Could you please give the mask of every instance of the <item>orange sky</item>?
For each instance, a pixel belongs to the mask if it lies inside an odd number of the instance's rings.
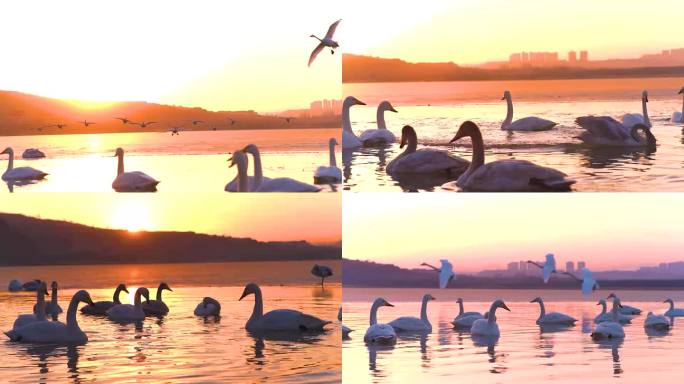
[[[101,193],[26,193],[9,195],[0,199],[0,212],[21,214],[48,219],[64,220],[96,227],[136,230],[165,231],[184,231],[240,237],[249,237],[264,241],[277,240],[305,240],[318,243],[332,243],[340,240],[341,230],[340,194],[319,194],[312,197],[305,194],[242,194],[208,193],[176,194],[172,193],[140,195]]]
[[[324,35],[329,25],[338,18],[335,7],[322,7],[313,0],[291,2],[261,1],[244,2],[212,0],[184,1],[180,0],[118,1],[96,2],[85,0],[58,2],[47,0],[27,0],[0,3],[0,29],[2,56],[0,63],[0,88],[58,98],[144,101],[202,107],[213,110],[241,110],[274,111],[307,106],[311,100],[340,98],[341,55],[321,55],[311,68],[307,68],[309,55],[317,43],[309,34]]]
[[[567,194],[431,194],[428,198],[421,194],[344,194],[343,256],[347,258],[397,264],[404,267],[417,267],[423,260],[437,263],[440,258],[450,259],[456,271],[471,272],[489,268],[504,268],[507,262],[531,259],[542,259],[546,253],[553,252],[559,265],[571,260],[584,260],[590,268],[599,270],[609,268],[628,269],[670,261],[684,261],[684,197],[678,194],[604,193]]]
[[[399,3],[388,0],[369,1],[347,0],[341,10],[346,26],[339,34],[346,52],[404,59],[410,61],[452,61],[469,64],[495,60],[507,59],[510,53],[518,51],[560,51],[563,58],[568,50],[590,50],[590,58],[631,57],[650,52],[657,53],[664,49],[684,47],[681,37],[681,17],[684,7],[680,0],[631,1],[615,0],[593,1],[589,0],[561,1],[521,0],[463,0],[455,1],[427,0]]]

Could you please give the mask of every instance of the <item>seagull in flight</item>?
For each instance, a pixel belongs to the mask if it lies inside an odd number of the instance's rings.
[[[136,124],[138,125],[142,128],[146,128],[149,124],[150,125],[157,123],[156,121],[151,121],[147,122],[143,121],[139,123]]]
[[[324,38],[322,39],[314,35],[309,36],[315,38],[320,42],[312,52],[308,64],[309,67],[315,59],[322,50],[326,47],[331,48],[331,54],[334,54],[334,50],[339,47],[339,44],[333,40],[333,36],[339,23],[341,22],[341,19],[331,24]]]
[[[120,120],[124,125],[129,124],[135,124],[134,122],[130,120],[125,117],[115,117],[115,119]]]

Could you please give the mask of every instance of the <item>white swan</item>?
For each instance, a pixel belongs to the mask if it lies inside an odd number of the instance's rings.
[[[46,284],[43,282],[41,282],[41,288],[37,289],[36,292],[37,301],[33,308],[33,314],[20,314],[15,320],[13,324],[12,331],[16,330],[32,322],[37,321],[46,321],[45,304],[45,297],[48,293]],[[12,338],[10,335],[10,339]]]
[[[22,158],[25,159],[35,159],[46,158],[45,153],[40,150],[36,148],[27,148],[22,154]]]
[[[242,151],[248,154],[252,155],[254,162],[254,176],[248,176],[248,182],[249,188],[251,192],[255,191],[261,184],[265,180],[270,180],[270,178],[264,176],[262,166],[259,148],[254,144],[249,144],[244,147]],[[225,186],[225,192],[238,192],[238,176],[237,176]]]
[[[662,315],[656,315],[652,312],[648,312],[647,316],[644,322],[644,328],[651,328],[660,331],[665,331],[669,330],[671,325],[669,320],[666,316]]]
[[[117,192],[154,192],[158,190],[156,188],[159,182],[143,172],[136,171],[132,172],[124,172],[124,150],[121,148],[117,148],[114,156],[118,158],[117,176],[112,184],[112,188]]]
[[[45,304],[45,314],[54,317],[52,318],[56,317],[63,312],[61,307],[58,302],[58,285],[56,281],[51,282],[51,301]]]
[[[642,310],[636,307],[623,304],[620,309],[620,313],[626,315],[640,315],[642,311]]]
[[[611,312],[612,320],[598,323],[594,331],[590,336],[594,339],[621,339],[625,337],[624,329],[619,322],[619,317],[620,299],[612,293],[608,298],[613,298],[613,306]]]
[[[254,190],[251,192],[319,192],[320,188],[316,186],[304,183],[290,178],[281,177],[262,181],[260,185]],[[230,168],[237,164],[238,172],[238,192],[250,192],[249,180],[247,176],[248,160],[246,154],[241,150],[233,153]]]
[[[87,291],[83,290],[77,292],[71,299],[67,312],[67,319],[66,324],[58,321],[41,321],[33,322],[14,331],[10,340],[15,342],[36,343],[65,344],[87,343],[88,337],[78,326],[76,313],[78,309],[78,304],[82,302],[89,304],[93,303]]]
[[[464,312],[464,305],[463,299],[459,297],[456,302],[459,304],[459,312],[452,322],[452,325],[457,328],[470,328],[475,321],[484,317],[481,313],[477,312]]]
[[[400,147],[401,148],[407,147],[404,151],[388,163],[386,168],[386,172],[391,175],[408,174],[419,175],[423,174],[442,175],[454,178],[462,174],[468,169],[470,162],[459,157],[451,155],[448,151],[440,150],[432,148],[425,148],[417,149],[418,142],[416,133],[412,126],[403,126]]]
[[[576,123],[585,130],[577,138],[589,145],[600,147],[642,147],[655,148],[657,144],[657,140],[649,128],[645,125],[639,123],[629,127],[608,116],[584,116],[576,119]],[[643,138],[639,133],[643,133]]]
[[[164,316],[168,314],[169,310],[168,306],[163,302],[162,298],[162,294],[164,290],[173,291],[166,282],[161,282],[156,292],[156,300],[148,300],[142,304],[143,310],[146,315],[150,316]]]
[[[80,312],[87,315],[92,315],[105,316],[107,311],[111,308],[117,305],[121,305],[120,298],[120,292],[124,292],[129,293],[124,283],[120,283],[116,288],[113,295],[113,301],[100,301],[81,307]]]
[[[320,166],[315,170],[314,177],[314,184],[336,184],[342,182],[342,173],[336,162],[335,150],[335,146],[339,145],[335,138],[331,138],[329,141],[329,166]]]
[[[202,301],[196,307],[194,311],[194,315],[203,317],[216,316],[220,316],[221,307],[220,303],[216,300],[210,297],[204,297]]]
[[[341,21],[341,19],[331,24],[324,38],[322,40],[314,35],[309,36],[315,38],[320,42],[312,52],[309,59],[308,66],[310,66],[315,59],[322,50],[326,47],[331,48],[331,54],[334,54],[334,50],[339,47],[339,44],[335,41],[333,39],[334,34],[338,25]]]
[[[684,308],[675,308],[673,299],[669,298],[665,300],[662,302],[671,304],[670,305],[669,310],[665,311],[664,315],[670,317],[679,317],[684,316]]]
[[[594,278],[592,272],[587,268],[582,268],[582,279],[578,278],[573,274],[569,272],[560,272],[566,275],[570,276],[577,281],[581,283],[581,290],[584,295],[588,295],[595,290],[600,288],[599,284]]]
[[[531,303],[537,302],[540,306],[540,317],[536,320],[536,324],[541,325],[559,325],[570,326],[574,325],[577,319],[565,314],[558,312],[552,312],[546,313],[544,303],[542,297],[537,297],[529,302]]]
[[[391,105],[390,101],[382,101],[378,106],[376,116],[377,129],[370,129],[363,131],[359,137],[364,146],[382,146],[396,142],[396,137],[392,132],[387,129],[385,119],[384,117],[385,111],[390,111],[395,113],[399,112]]]
[[[676,123],[684,123],[684,100],[683,101],[682,112],[673,112],[671,119],[671,122]],[[678,94],[682,94],[683,98],[684,99],[684,87],[683,87],[679,90]]]
[[[376,298],[371,307],[369,327],[364,336],[364,342],[371,344],[394,345],[397,340],[396,332],[392,326],[388,324],[377,323],[377,311],[379,307],[386,306],[392,307],[394,306],[382,298]]]
[[[607,312],[607,304],[605,299],[600,299],[597,304],[602,306],[602,310],[600,314],[597,315],[594,319],[594,323],[599,323],[607,321],[613,321],[613,316],[611,312]],[[632,316],[627,315],[620,313],[618,315],[618,322],[622,324],[631,323],[632,319]]]
[[[531,260],[529,260],[526,262],[536,266],[542,270],[543,279],[544,283],[548,283],[552,273],[557,273],[556,266],[555,258],[553,254],[550,253],[545,256],[545,263],[542,265]]]
[[[452,143],[464,137],[471,137],[473,154],[471,163],[467,171],[460,176],[456,182],[447,183],[443,186],[447,189],[455,189],[454,185],[465,191],[494,192],[529,192],[570,191],[575,181],[567,178],[567,174],[551,168],[540,166],[528,161],[511,159],[493,161],[485,164],[485,158],[484,145],[481,132],[478,126],[470,121],[466,121],[460,127],[454,138],[450,142]]]
[[[325,285],[324,284],[324,279],[328,277],[333,276],[333,272],[331,268],[327,266],[316,264],[315,264],[310,271],[312,275],[321,278],[321,286]]]
[[[9,157],[8,165],[6,170],[2,176],[2,180],[7,181],[20,181],[41,180],[45,178],[48,174],[38,170],[31,167],[20,167],[14,168],[14,153],[12,148],[8,147],[2,152],[0,152],[0,155],[7,154]]]
[[[449,261],[445,259],[440,259],[441,266],[438,268],[427,263],[421,263],[421,266],[425,266],[430,268],[439,273],[439,288],[442,289],[446,288],[449,283],[456,277],[455,273],[453,271],[453,266]]]
[[[361,147],[363,144],[355,134],[352,130],[350,116],[350,108],[355,105],[366,105],[365,103],[359,100],[352,96],[347,96],[344,101],[342,108],[342,146],[343,150]]]
[[[431,294],[425,294],[422,299],[420,318],[409,316],[400,317],[388,323],[389,325],[393,327],[396,332],[432,332],[432,326],[427,315],[427,303],[431,300],[436,300]]]
[[[141,321],[145,319],[145,313],[142,307],[142,303],[141,298],[143,297],[147,300],[149,300],[149,292],[147,288],[141,287],[136,290],[134,298],[134,304],[122,304],[116,305],[109,309],[106,313],[107,316],[110,320],[123,323]]]
[[[512,97],[510,91],[506,90],[501,100],[507,100],[507,114],[505,119],[502,123],[501,128],[502,130],[517,131],[543,131],[551,129],[558,124],[552,121],[536,117],[526,117],[513,121],[513,106]]]
[[[630,128],[638,124],[642,124],[649,128],[652,126],[649,117],[647,108],[648,98],[648,93],[645,89],[642,93],[642,110],[643,114],[637,114],[639,113],[632,114],[628,113],[623,115],[621,119],[622,123],[627,127]]]
[[[498,337],[500,333],[498,325],[496,322],[496,317],[495,313],[497,308],[502,308],[508,311],[511,311],[506,305],[503,300],[499,299],[494,301],[491,305],[486,318],[479,319],[475,321],[472,325],[471,330],[471,334],[481,336],[489,336]]]
[[[307,331],[325,331],[324,326],[332,322],[322,320],[314,316],[303,313],[299,311],[288,309],[281,309],[273,310],[264,314],[263,311],[263,302],[261,290],[257,284],[253,283],[248,283],[245,288],[239,300],[241,300],[252,293],[255,297],[255,301],[252,314],[245,325],[245,329],[251,332],[284,331],[306,332]]]

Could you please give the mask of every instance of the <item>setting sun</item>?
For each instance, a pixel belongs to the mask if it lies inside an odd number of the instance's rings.
[[[134,200],[123,200],[118,202],[116,207],[113,210],[111,220],[111,228],[124,229],[134,233],[143,230],[149,231],[155,229],[155,225],[152,223],[149,208],[140,201]]]

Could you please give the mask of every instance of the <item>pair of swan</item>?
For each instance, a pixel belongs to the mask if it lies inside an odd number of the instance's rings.
[[[680,112],[673,112],[671,119],[671,122],[676,123],[684,123],[684,101],[683,99],[682,111]],[[684,100],[684,87],[683,87],[679,90],[678,94],[681,94]]]
[[[225,188],[226,191],[249,192],[319,192],[320,188],[316,186],[304,183],[287,177],[271,178],[264,177],[262,172],[260,155],[258,149],[253,143],[241,150],[235,151],[230,159],[231,163],[230,167],[237,165],[238,173],[234,186],[230,182]],[[248,161],[247,152],[253,155],[255,163],[255,174],[250,182],[248,174]]]
[[[112,301],[98,301],[88,305],[84,306],[80,309],[81,313],[88,315],[106,316],[108,310],[117,305],[121,305],[120,296],[121,292],[129,293],[124,283],[120,283],[116,288],[114,292]]]
[[[396,332],[432,332],[432,326],[427,315],[427,303],[432,300],[436,300],[431,294],[425,294],[422,299],[420,318],[411,316],[406,316],[400,317],[388,323]]]
[[[675,308],[673,299],[669,298],[664,301],[664,303],[668,303],[670,304],[669,308],[664,314],[665,316],[672,317],[679,317],[684,316],[684,308]]]
[[[614,321],[612,312],[607,312],[607,303],[605,299],[600,299],[597,304],[602,306],[602,310],[600,314],[597,315],[594,319],[594,323],[599,323],[607,321]],[[620,312],[619,310],[617,321],[622,324],[631,323],[633,317],[629,315]]]
[[[465,172],[470,165],[470,162],[457,156],[452,155],[447,151],[430,148],[425,148],[417,149],[417,135],[412,126],[403,126],[400,147],[401,148],[407,147],[404,151],[388,163],[386,167],[387,174],[396,176],[401,175],[443,175],[450,179],[457,177]]]
[[[528,260],[527,263],[531,264],[536,266],[542,270],[542,275],[544,283],[548,283],[552,273],[557,273],[556,267],[556,263],[555,258],[553,254],[549,253],[549,254],[545,255],[545,263],[542,265],[531,260]]]
[[[634,113],[628,113],[623,115],[621,119],[623,125],[627,127],[627,128],[631,128],[637,125],[645,125],[648,129],[652,127],[648,113],[647,104],[649,102],[648,97],[648,91],[644,90],[642,93],[642,99],[641,97],[642,105],[642,114]]]
[[[147,288],[141,287],[136,290],[134,297],[134,304],[119,304],[112,307],[106,311],[106,316],[111,320],[115,322],[123,323],[136,322],[144,320],[146,315],[142,305],[142,297],[149,301],[149,292]]]
[[[36,290],[36,303],[33,308],[33,314],[20,314],[15,320],[13,324],[12,330],[15,331],[20,328],[30,323],[37,321],[47,321],[45,309],[46,304],[45,301],[45,295],[49,295],[47,291],[47,287],[45,283],[41,281],[39,289]],[[12,337],[8,335],[11,339]]]
[[[327,266],[315,264],[312,268],[311,270],[311,274],[317,277],[321,278],[321,286],[325,285],[324,284],[324,279],[328,277],[333,276],[333,273],[331,268]]]
[[[485,163],[484,143],[480,129],[476,124],[470,121],[466,121],[461,126],[450,143],[453,143],[467,136],[471,139],[473,153],[469,168],[456,181],[445,184],[444,188],[453,190],[457,187],[465,191],[494,192],[537,192],[570,191],[575,181],[567,178],[566,174],[552,168],[540,166],[525,160],[506,159]]]
[[[502,122],[501,129],[511,131],[545,131],[551,129],[558,124],[549,120],[537,117],[526,117],[513,121],[513,106],[512,97],[510,91],[506,90],[501,100],[506,100],[507,104],[507,114],[505,120]]]
[[[114,157],[118,158],[117,176],[112,184],[112,188],[117,192],[156,192],[159,181],[142,172],[136,171],[130,172],[125,172],[124,167],[124,150],[121,148],[117,148]]]
[[[334,50],[340,46],[333,38],[335,32],[337,27],[342,20],[340,19],[331,24],[328,29],[323,39],[319,38],[314,35],[310,35],[310,37],[315,38],[320,42],[316,47],[311,54],[308,63],[309,67],[315,59],[322,50],[326,47],[331,48],[331,54],[334,54]]]
[[[496,322],[496,312],[497,308],[501,308],[510,311],[503,300],[497,299],[491,304],[489,312],[487,313],[487,317],[475,320],[472,325],[470,331],[471,335],[490,337],[497,337],[501,334],[497,323]]]
[[[570,326],[574,325],[578,320],[570,316],[559,312],[546,312],[544,303],[542,297],[537,297],[529,302],[531,303],[538,303],[540,307],[540,315],[536,322],[539,326],[547,325]]]
[[[451,281],[456,277],[455,273],[453,271],[453,266],[449,261],[445,259],[440,259],[441,266],[438,268],[427,263],[421,263],[421,266],[425,266],[439,273],[439,288],[442,289],[446,288]]]
[[[6,171],[2,175],[2,180],[7,181],[28,181],[41,180],[45,178],[48,174],[44,172],[38,170],[31,167],[20,167],[14,168],[14,152],[12,148],[8,147],[0,153],[0,155],[7,154],[9,157],[8,165]]]
[[[71,299],[67,312],[67,318],[66,323],[55,321],[35,321],[19,328],[5,333],[13,342],[39,343],[64,344],[79,344],[86,343],[88,339],[87,335],[79,328],[76,314],[79,303],[93,304],[89,294],[84,290],[79,290]]]
[[[61,307],[58,302],[58,283],[54,280],[51,284],[51,298],[50,302],[46,303],[44,310],[46,314],[51,316],[51,317],[55,318],[64,311]],[[34,312],[36,309],[34,305]]]
[[[605,321],[598,323],[595,329],[591,334],[592,338],[597,340],[606,339],[623,339],[625,336],[624,330],[619,320],[621,301],[616,295],[611,293],[607,298],[613,298],[613,306],[611,312],[612,317],[609,321]]]
[[[456,328],[463,329],[465,328],[470,329],[475,321],[481,319],[485,318],[485,316],[478,312],[464,312],[464,302],[462,298],[458,298],[457,301],[459,305],[459,312],[452,322],[452,325]]]
[[[364,146],[384,146],[396,142],[396,137],[392,132],[387,129],[384,115],[386,111],[397,113],[397,111],[389,101],[382,101],[378,106],[376,114],[376,120],[377,128],[363,131],[360,136],[356,136],[351,127],[350,112],[351,107],[358,105],[367,105],[353,96],[347,96],[343,102],[342,111],[342,125],[343,129],[342,138],[342,146],[343,150],[357,148]]]
[[[370,312],[370,317],[369,326],[364,336],[364,343],[376,345],[392,345],[396,343],[397,337],[395,330],[390,324],[377,323],[377,311],[379,308],[384,306],[393,307],[393,305],[388,302],[383,298],[376,298],[371,307]]]
[[[141,305],[146,316],[164,316],[168,314],[169,310],[168,306],[163,302],[162,298],[162,294],[164,290],[173,291],[166,282],[161,282],[157,289],[156,294],[156,300],[147,300]]]
[[[335,151],[335,146],[339,144],[335,138],[329,138],[329,166],[320,166],[315,170],[314,177],[314,184],[334,184],[341,183],[342,179],[342,173],[340,169],[337,165]]]
[[[25,159],[37,159],[44,158],[46,157],[45,153],[40,150],[36,148],[27,148],[22,154],[22,158]]]

